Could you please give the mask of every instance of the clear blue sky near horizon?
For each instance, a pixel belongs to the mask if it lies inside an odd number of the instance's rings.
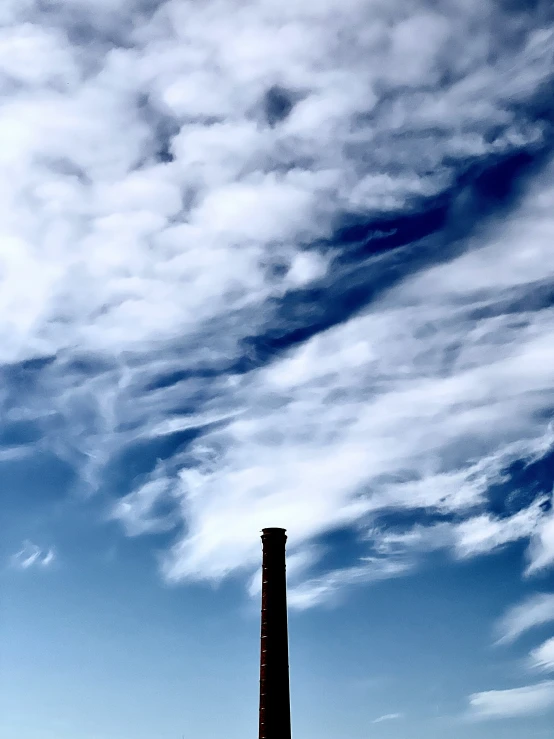
[[[292,734],[301,739],[552,739],[554,718],[554,143],[554,7],[545,0],[302,0],[2,0],[0,14],[0,738],[5,739],[240,739],[257,735],[261,527],[287,528]]]

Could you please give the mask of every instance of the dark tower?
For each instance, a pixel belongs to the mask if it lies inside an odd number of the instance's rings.
[[[263,550],[262,579],[261,637],[259,723],[259,739],[291,739],[288,646],[285,546],[287,538],[284,528],[264,528],[262,535]]]

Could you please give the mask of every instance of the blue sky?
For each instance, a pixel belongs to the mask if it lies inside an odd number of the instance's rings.
[[[1,620],[0,735],[9,739],[166,739],[256,736],[261,527],[287,528],[293,734],[304,739],[497,739],[551,738],[554,715],[554,382],[554,12],[551,2],[507,0],[205,0],[3,0],[0,9],[0,339]]]

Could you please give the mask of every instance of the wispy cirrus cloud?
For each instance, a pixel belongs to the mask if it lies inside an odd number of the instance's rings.
[[[554,708],[554,681],[545,681],[541,683],[513,689],[486,691],[474,694],[469,699],[470,707],[468,717],[474,720],[481,720],[500,719],[541,714]]]
[[[554,593],[540,593],[530,597],[523,602],[514,606],[501,618],[496,627],[496,632],[498,636],[498,644],[510,643],[529,630],[550,622],[554,622]]]
[[[456,535],[455,548],[461,557],[467,557],[492,551],[506,544],[530,537],[536,534],[544,518],[544,504],[548,499],[539,499],[528,507],[509,517],[501,518],[487,514],[483,514],[469,519],[456,526]]]
[[[288,602],[291,607],[298,610],[304,610],[325,603],[331,602],[337,598],[341,590],[354,585],[376,582],[404,575],[411,571],[412,564],[408,561],[365,557],[357,564],[351,567],[334,570],[317,577],[306,579],[299,583],[292,582],[288,595]]]
[[[546,149],[552,132],[543,99],[554,79],[552,32],[540,13],[524,16],[473,0],[427,3],[347,1],[306,2],[202,3],[82,0],[48,9],[31,1],[4,3],[0,13],[7,30],[0,38],[0,135],[5,143],[0,154],[0,356],[4,389],[0,401],[10,449],[60,459],[90,488],[117,498],[110,513],[129,535],[178,529],[162,569],[167,580],[216,579],[255,565],[260,551],[252,533],[268,523],[287,526],[299,557],[317,536],[339,526],[356,524],[367,531],[385,511],[434,513],[447,519],[441,529],[425,525],[426,547],[445,546],[459,557],[485,553],[516,539],[531,538],[530,572],[553,563],[551,517],[532,500],[501,516],[487,510],[488,494],[515,461],[529,462],[549,451],[553,317],[547,291],[554,272],[551,170],[538,175],[516,210],[449,247],[461,222],[479,220],[474,191],[459,184],[471,170],[519,153]],[[335,236],[346,215],[379,222],[409,216],[439,195],[450,204],[446,235],[404,246],[401,255],[351,256],[358,249]],[[340,572],[315,575],[305,568],[297,603],[320,603],[343,583],[366,582],[413,566],[407,542],[403,557],[370,558]],[[370,228],[372,243],[398,233],[397,224]],[[365,297],[351,309],[353,289]]]
[[[25,541],[21,549],[11,557],[11,562],[12,566],[18,569],[25,570],[32,568],[46,568],[52,565],[56,557],[54,548],[43,548],[29,541]]]
[[[540,683],[513,689],[484,691],[470,696],[467,717],[474,720],[495,719],[534,715],[547,712],[554,707],[554,681],[548,680]],[[546,593],[537,593],[509,609],[494,627],[497,637],[496,645],[511,644],[528,631],[548,623],[554,621],[554,594]],[[533,671],[550,672],[554,670],[554,639],[551,638],[532,650],[527,661],[528,668]]]
[[[530,658],[530,663],[532,668],[547,672],[554,672],[554,637],[549,639],[531,651]]]
[[[401,719],[404,715],[400,713],[391,713],[389,714],[385,714],[379,717],[372,721],[373,724],[376,724]]]
[[[439,549],[450,549],[455,557],[462,559],[492,552],[508,544],[522,539],[526,539],[536,532],[544,517],[544,506],[549,499],[545,497],[535,500],[527,507],[510,516],[501,517],[486,513],[471,515],[459,522],[444,522],[426,526],[419,524],[406,530],[370,529],[367,538],[381,554],[401,554],[416,557],[420,554]]]
[[[545,516],[542,520],[532,543],[530,563],[528,569],[528,573],[532,574],[545,568],[551,567],[554,562],[554,513],[551,512],[549,516]]]

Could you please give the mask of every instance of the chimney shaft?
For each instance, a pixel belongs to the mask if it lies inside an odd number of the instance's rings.
[[[262,580],[261,639],[259,725],[259,739],[291,739],[288,646],[285,548],[286,534],[284,529],[274,528],[264,528],[262,535],[263,551]]]

